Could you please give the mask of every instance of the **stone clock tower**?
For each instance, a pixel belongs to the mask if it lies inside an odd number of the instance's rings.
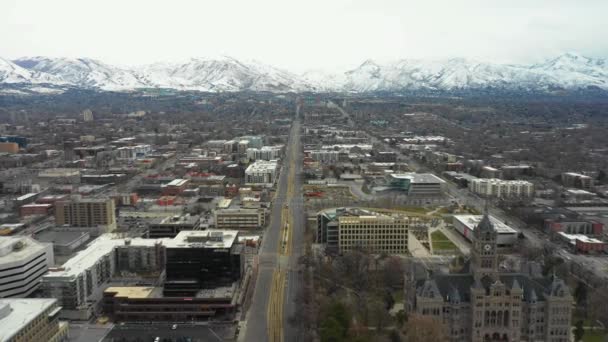
[[[491,221],[487,212],[485,212],[482,219],[475,229],[473,234],[474,238],[471,253],[471,265],[475,279],[479,280],[485,276],[488,276],[495,280],[497,279],[498,271],[497,235],[497,233]]]

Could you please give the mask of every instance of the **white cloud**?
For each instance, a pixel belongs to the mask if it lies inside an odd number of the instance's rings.
[[[404,0],[378,1],[312,0],[302,1],[274,0],[239,0],[211,1],[189,0],[160,1],[144,0],[3,0],[0,4],[0,33],[0,56],[12,58],[27,55],[40,55],[99,58],[113,63],[138,64],[162,60],[225,54],[241,58],[251,58],[292,69],[352,67],[368,58],[384,60],[406,57],[425,58],[465,57],[506,62],[528,62],[566,51],[574,51],[593,56],[608,56],[608,41],[604,37],[608,29],[608,23],[603,17],[608,11],[608,1],[517,0],[513,1],[443,0],[408,1]]]

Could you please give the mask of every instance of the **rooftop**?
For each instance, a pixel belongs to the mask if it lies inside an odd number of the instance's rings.
[[[53,305],[58,300],[45,298],[27,299],[15,298],[17,299],[0,299],[0,340],[5,342],[9,340],[30,322],[37,318],[42,313]]]
[[[474,230],[477,225],[482,221],[483,215],[453,215],[453,218],[457,220],[469,228],[469,229]],[[515,234],[518,232],[490,214],[489,216],[490,220],[498,234]]]
[[[67,245],[81,238],[82,236],[88,234],[82,231],[62,231],[48,230],[48,229],[43,231],[36,235],[36,240],[43,242],[52,243],[58,245]]]
[[[87,269],[96,264],[101,257],[108,254],[114,250],[114,248],[120,245],[124,245],[128,243],[133,246],[153,246],[158,243],[162,244],[166,244],[172,239],[155,239],[133,238],[132,239],[118,238],[113,234],[104,234],[88,244],[87,248],[79,252],[60,267],[55,269],[51,269],[48,274],[43,277],[43,279],[47,277],[76,277]]]
[[[39,253],[45,249],[46,245],[45,245],[26,236],[4,236],[0,238],[0,264],[4,264],[13,263],[17,261],[22,260]]]
[[[239,231],[233,230],[205,230],[203,231],[182,231],[173,239],[169,240],[166,244],[167,248],[231,248],[235,242]]]
[[[108,287],[103,293],[116,293],[115,297],[139,298],[146,298],[150,297],[154,290],[154,287],[130,286],[126,287]]]
[[[413,183],[445,183],[444,180],[431,173],[416,173],[410,172],[412,173],[391,173],[390,176],[394,179],[409,179]]]

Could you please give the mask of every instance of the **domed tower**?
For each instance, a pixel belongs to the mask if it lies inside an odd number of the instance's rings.
[[[497,235],[495,228],[486,209],[486,211],[482,219],[474,230],[472,247],[471,252],[471,267],[475,278],[478,279],[488,276],[495,280],[497,279],[498,271]]]

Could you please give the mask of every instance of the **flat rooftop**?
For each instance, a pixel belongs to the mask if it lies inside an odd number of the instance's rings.
[[[477,225],[482,221],[483,215],[453,215],[453,218],[461,223],[471,230],[474,230]],[[517,231],[512,228],[496,218],[490,214],[490,220],[498,234],[517,234]]]
[[[147,298],[151,296],[155,288],[153,287],[131,286],[124,287],[108,287],[103,293],[116,293],[115,297],[139,298]]]
[[[36,240],[43,242],[56,244],[59,245],[68,245],[79,239],[84,235],[87,235],[87,233],[80,231],[62,231],[48,230],[44,230],[36,235]]]
[[[562,232],[557,233],[566,239],[569,240],[569,243],[574,244],[576,243],[576,240],[578,240],[585,243],[594,243],[603,244],[604,242],[598,239],[594,238],[581,234],[569,234]]]
[[[25,259],[40,253],[45,250],[45,245],[27,236],[4,236],[0,238],[0,264],[4,264],[11,263]]]
[[[7,341],[14,337],[22,328],[35,319],[43,312],[52,306],[57,300],[44,298],[26,299],[17,298],[13,299],[0,299],[0,341]]]
[[[431,173],[415,173],[393,173],[389,176],[395,179],[409,179],[413,183],[445,183],[444,180]]]
[[[87,248],[77,253],[59,268],[52,269],[42,278],[66,277],[68,278],[77,276],[97,263],[99,259],[113,251],[115,247],[126,244],[128,239],[131,246],[153,246],[158,243],[165,244],[172,240],[167,238],[155,239],[133,238],[129,239],[121,238],[117,238],[116,235],[108,233],[102,235],[88,244]]]
[[[231,248],[238,236],[238,231],[234,230],[217,230],[194,231],[182,231],[178,233],[174,239],[167,241],[166,246],[168,248]]]

